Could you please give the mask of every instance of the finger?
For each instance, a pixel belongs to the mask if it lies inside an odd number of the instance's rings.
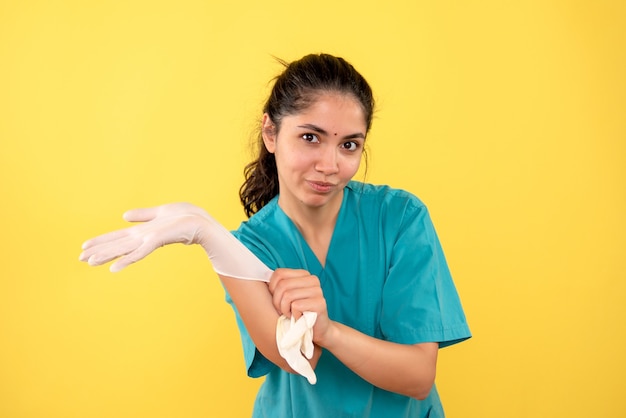
[[[296,321],[301,319],[303,313],[299,310],[294,308],[293,303],[291,306],[290,304],[291,317],[295,319]]]
[[[123,216],[124,220],[131,222],[144,222],[149,221],[155,218],[158,213],[159,207],[153,207],[149,208],[142,208],[132,209],[124,213]]]
[[[110,266],[110,271],[114,273],[119,271],[131,264],[135,263],[141,260],[161,246],[154,243],[154,241],[146,241],[138,247],[133,251],[122,257]]]
[[[269,287],[270,292],[273,293],[281,283],[283,280],[288,279],[299,278],[309,276],[310,274],[307,270],[297,269],[277,268],[274,272],[270,278]]]
[[[300,308],[311,304],[304,301],[306,301],[319,298],[320,292],[318,287],[300,287],[300,288],[290,289],[283,292],[278,292],[274,295],[275,299],[273,300],[276,308],[279,312],[287,316],[293,315],[297,320],[305,309]]]
[[[301,312],[317,312],[318,314],[326,311],[327,308],[325,299],[322,293],[312,292],[305,298],[299,298],[293,301],[290,308],[292,312],[296,311]]]
[[[319,281],[316,276],[310,275],[287,278],[280,278],[270,282],[271,287],[270,291],[278,298],[284,298],[286,293],[296,291],[299,289],[308,289],[321,288]]]
[[[81,256],[89,265],[94,266],[101,265],[132,252],[136,250],[141,245],[141,241],[136,238],[126,238],[128,239],[118,240],[114,242],[101,245],[85,251]]]
[[[320,292],[316,291],[319,287],[319,282],[316,277],[307,274],[306,276],[293,277],[289,278],[273,277],[272,281],[270,281],[270,285],[273,285],[273,290],[270,288],[273,304],[278,313],[288,316],[292,315],[292,303],[297,300],[307,298],[315,295]]]
[[[84,250],[88,249],[92,247],[106,243],[110,241],[114,241],[125,237],[129,235],[128,227],[125,229],[119,230],[107,233],[88,240],[83,243],[81,247]]]
[[[81,261],[86,261],[93,265],[99,265],[108,262],[115,258],[120,257],[132,251],[140,245],[141,245],[137,238],[125,237],[113,241],[107,242],[90,247],[83,251],[78,258]]]

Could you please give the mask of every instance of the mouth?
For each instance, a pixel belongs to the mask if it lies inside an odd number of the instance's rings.
[[[327,193],[333,189],[336,186],[332,183],[313,181],[307,181],[307,182],[312,189],[317,192],[322,193]]]

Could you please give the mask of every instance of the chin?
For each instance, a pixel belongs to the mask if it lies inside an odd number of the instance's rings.
[[[307,196],[300,201],[305,205],[312,208],[319,208],[323,207],[337,199],[337,193],[332,193],[334,194],[320,195]]]

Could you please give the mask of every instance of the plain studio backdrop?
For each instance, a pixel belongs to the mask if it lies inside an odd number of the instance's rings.
[[[204,207],[230,229],[245,219],[236,195],[252,151],[250,144],[271,79],[282,69],[271,56],[292,60],[312,52],[327,52],[345,57],[370,81],[379,104],[368,144],[370,158],[365,180],[410,190],[428,204],[475,337],[440,353],[437,383],[449,417],[626,417],[623,377],[626,371],[626,3],[622,1],[415,1],[381,2],[359,0],[303,2],[271,1],[0,1],[0,255],[0,416],[10,418],[249,417],[259,380],[247,379],[234,317],[209,262],[200,248],[172,245],[118,274],[77,262],[81,243],[89,237],[126,226],[120,215],[127,209],[185,200]]]

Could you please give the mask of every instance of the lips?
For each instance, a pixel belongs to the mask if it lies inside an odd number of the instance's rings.
[[[312,189],[318,192],[322,193],[326,193],[332,190],[332,189],[336,186],[332,183],[313,181],[308,181],[308,183]]]

